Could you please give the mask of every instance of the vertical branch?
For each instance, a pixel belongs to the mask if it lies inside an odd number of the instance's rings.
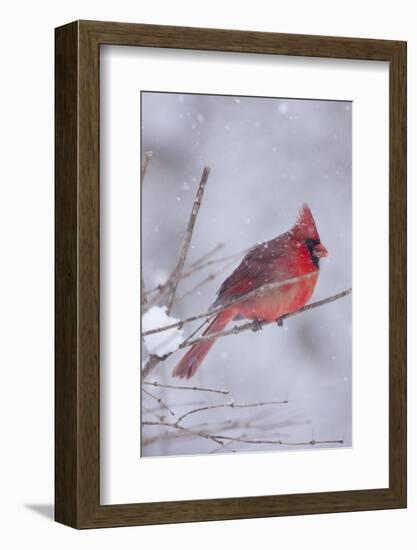
[[[167,301],[167,309],[168,315],[171,311],[176,291],[187,256],[196,220],[201,204],[205,188],[210,171],[210,167],[205,167],[203,171],[200,183],[196,194],[187,228],[181,249],[179,260],[170,278],[170,290]]]
[[[145,294],[145,286],[143,274],[143,269],[141,265],[141,294],[142,300],[141,298],[142,309],[145,310],[146,310],[148,303],[147,298]]]
[[[145,152],[144,156],[144,158],[145,156],[142,168],[141,177],[141,185],[143,185],[144,180],[148,167],[150,160],[152,156],[152,151]]]
[[[141,174],[141,191],[143,185],[145,176],[147,171],[150,160],[152,156],[152,151],[147,151],[149,152],[145,152],[143,164]],[[148,302],[145,291],[145,286],[143,272],[143,268],[141,265],[141,300],[142,310],[145,310],[147,308]]]
[[[142,380],[144,380],[153,369],[156,365],[160,363],[162,359],[156,355],[152,354],[154,355],[150,355],[144,367],[143,367],[141,372]]]
[[[184,239],[181,249],[179,260],[176,267],[169,278],[166,287],[170,289],[170,292],[167,301],[167,312],[170,313],[174,302],[175,294],[187,256],[197,215],[198,215],[199,210],[210,171],[210,167],[205,167],[203,171],[200,183],[196,195]],[[162,359],[155,355],[151,355],[148,360],[142,371],[142,380],[144,380],[151,371]]]

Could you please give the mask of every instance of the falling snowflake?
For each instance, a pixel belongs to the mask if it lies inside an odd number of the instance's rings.
[[[288,104],[286,103],[280,103],[278,109],[280,114],[284,115],[285,114],[288,112]]]

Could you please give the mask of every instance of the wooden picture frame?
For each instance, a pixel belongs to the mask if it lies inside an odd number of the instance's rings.
[[[406,507],[406,42],[331,37],[86,21],[77,21],[56,29],[56,258],[55,465],[55,520],[76,528],[92,528],[277,516],[398,508]],[[100,505],[100,486],[99,447],[100,443],[99,264],[99,64],[100,46],[105,44],[298,56],[387,61],[389,65],[390,96],[389,143],[389,230],[390,234],[389,281],[389,488],[300,494],[114,505]]]

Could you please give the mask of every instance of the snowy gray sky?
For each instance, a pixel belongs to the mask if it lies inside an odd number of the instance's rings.
[[[257,243],[277,236],[291,227],[301,204],[306,201],[313,212],[322,241],[329,251],[329,258],[321,263],[320,277],[312,300],[320,299],[350,287],[352,279],[351,221],[351,102],[201,95],[143,92],[141,96],[142,126],[142,152],[153,151],[142,193],[142,254],[145,283],[148,289],[164,281],[175,265],[203,167],[210,166],[211,172],[195,228],[188,260],[193,261],[219,243],[225,243],[218,257],[245,250]],[[288,406],[264,408],[258,424],[277,424],[275,434],[288,441],[296,441],[343,438],[347,447],[351,444],[351,298],[347,297],[288,320],[282,329],[272,324],[257,333],[248,332],[218,340],[190,384],[228,389],[237,404],[289,399]],[[205,311],[214,300],[220,284],[240,262],[238,258],[213,280],[180,302],[172,311],[174,317],[181,318]],[[145,456],[205,453],[213,449],[213,442],[185,437],[155,442],[142,448]],[[158,395],[182,412],[188,409],[183,403],[200,402],[215,404],[228,401],[215,394],[159,390]],[[226,408],[198,413],[189,419],[189,424],[253,418],[254,410],[244,413]],[[155,369],[149,379],[167,383],[179,383],[170,374],[182,353],[178,352]],[[181,282],[176,295],[181,296],[220,267],[216,265]],[[235,444],[235,451],[276,451],[271,445]],[[154,436],[159,428],[149,427],[144,430],[144,437]],[[151,402],[144,399],[145,407],[150,408]],[[229,432],[239,436],[240,430]]]

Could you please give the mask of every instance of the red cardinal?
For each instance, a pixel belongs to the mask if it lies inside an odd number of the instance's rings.
[[[266,321],[273,321],[304,306],[311,297],[318,279],[320,258],[328,256],[328,252],[322,244],[311,212],[308,206],[304,204],[292,229],[269,241],[262,243],[248,252],[239,265],[221,286],[212,308],[227,305],[228,302],[242,297],[246,294],[251,293],[247,300],[240,301],[221,311],[213,320],[205,331],[204,335],[222,331],[230,320],[238,316],[251,320]],[[193,376],[215,342],[215,339],[193,345],[172,371],[173,376],[188,379]],[[305,275],[310,273],[312,276],[296,282],[266,290],[260,295],[254,295],[253,291],[267,284],[278,283]]]

